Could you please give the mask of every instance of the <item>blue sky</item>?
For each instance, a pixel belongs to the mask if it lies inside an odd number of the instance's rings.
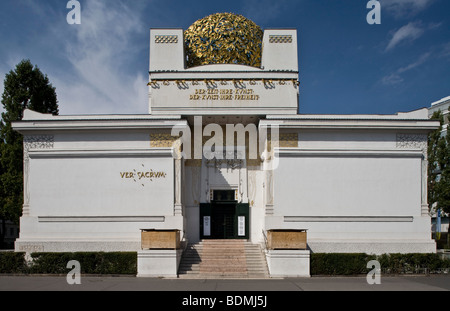
[[[69,25],[65,19],[70,10],[66,8],[68,0],[0,0],[0,74],[2,78],[23,59],[29,59],[45,73],[56,88],[61,114],[144,114],[148,112],[147,91],[149,56],[149,28],[188,28],[193,22],[210,14],[220,12],[231,12],[244,15],[263,28],[297,28],[299,43],[300,114],[390,114],[427,107],[433,102],[450,95],[450,0],[381,0],[381,25],[369,25],[365,19],[370,10],[366,8],[368,0],[248,0],[244,1],[106,0],[81,0],[81,25]],[[0,83],[0,93],[4,84]]]

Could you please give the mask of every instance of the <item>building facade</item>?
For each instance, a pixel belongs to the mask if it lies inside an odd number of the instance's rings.
[[[54,116],[25,111],[23,120],[12,125],[24,136],[24,204],[19,238],[16,242],[16,250],[29,252],[96,251],[139,251],[142,229],[164,229],[179,230],[183,241],[193,243],[206,239],[245,239],[264,246],[267,231],[277,229],[305,229],[308,234],[308,249],[314,252],[351,252],[382,253],[435,252],[436,244],[431,238],[431,226],[427,202],[427,134],[440,125],[428,119],[428,109],[392,115],[299,115],[299,101],[297,31],[293,29],[266,29],[261,34],[258,52],[248,52],[245,47],[236,48],[239,53],[257,58],[256,65],[246,64],[234,59],[221,63],[196,64],[185,43],[186,32],[181,29],[150,29],[149,111],[148,115],[114,115]],[[235,51],[227,45],[226,52]],[[223,35],[217,41],[230,37]]]
[[[444,118],[444,122],[442,130],[446,133],[448,126],[449,123],[448,116],[450,112],[450,96],[448,96],[432,103],[430,107],[428,108],[429,112],[429,117],[431,118],[434,112],[439,111],[439,109],[442,113]]]

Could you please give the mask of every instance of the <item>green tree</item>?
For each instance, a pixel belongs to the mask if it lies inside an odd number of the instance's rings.
[[[450,213],[450,127],[450,114],[448,114],[447,119],[448,121],[446,134],[442,136],[439,147],[438,160],[441,172],[441,174],[438,186],[437,186],[439,194],[437,198],[437,204],[440,209],[446,213]],[[450,106],[449,111],[450,113]]]
[[[59,112],[58,107],[57,97],[55,89],[50,83],[48,77],[41,72],[37,66],[33,66],[29,60],[22,60],[18,65],[5,76],[4,85],[4,89],[1,102],[5,111],[0,122],[0,219],[7,220],[12,220],[17,224],[22,213],[23,195],[23,139],[22,135],[12,129],[11,123],[15,121],[20,121],[23,117],[23,111],[27,108],[42,113],[50,113],[56,116]],[[3,236],[0,236],[0,244],[3,244]]]
[[[436,201],[437,203],[438,192],[437,185],[439,181],[440,167],[438,159],[439,149],[441,148],[443,139],[441,134],[444,121],[442,112],[439,110],[433,113],[431,119],[440,121],[440,127],[436,130],[430,133],[428,139],[428,203],[431,208]]]
[[[433,113],[431,118],[440,121],[440,127],[429,135],[428,154],[429,167],[428,168],[428,195],[429,205],[431,208],[435,202],[436,204],[436,208],[445,213],[450,214],[450,129],[448,124],[446,133],[443,132],[444,118],[443,114],[440,110]],[[450,113],[447,118],[450,124]]]

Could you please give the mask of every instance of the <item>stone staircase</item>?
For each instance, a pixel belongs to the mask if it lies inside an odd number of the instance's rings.
[[[196,244],[189,244],[183,254],[181,260],[178,274],[179,278],[268,278],[269,276],[265,255],[259,245],[243,240],[203,240]]]

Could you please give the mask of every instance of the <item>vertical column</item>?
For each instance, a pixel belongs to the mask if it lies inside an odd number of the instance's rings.
[[[272,128],[271,133],[266,135],[266,146],[263,158],[264,162],[263,163],[263,169],[265,173],[265,205],[266,209],[265,214],[268,215],[273,215],[274,211],[274,195],[273,178],[273,174],[275,155],[274,150],[278,145],[278,133],[276,130],[274,133],[274,137],[272,137]]]
[[[421,150],[423,150],[423,156],[421,164],[422,164],[422,184],[421,203],[421,215],[423,216],[427,216],[429,211],[428,198],[428,166],[427,147],[427,143],[425,143],[425,147]]]
[[[268,215],[272,215],[274,214],[274,210],[273,187],[273,170],[268,170],[266,171],[265,172],[265,214]]]
[[[39,135],[37,136],[24,136],[23,143],[23,148],[24,164],[23,162],[24,177],[23,192],[24,196],[23,211],[22,216],[30,216],[30,199],[29,182],[30,164],[30,160],[29,153],[31,149],[52,149],[54,146],[54,135]]]
[[[428,136],[425,134],[397,134],[397,138],[396,147],[400,149],[420,149],[423,155],[421,162],[421,216],[427,216],[429,210],[427,198],[428,184],[428,176],[427,172],[428,166],[428,157],[427,153],[428,143]]]
[[[29,189],[29,151],[30,145],[28,141],[29,137],[25,136],[24,138],[23,147],[23,154],[24,158],[23,167],[24,174],[23,179],[24,177],[23,191],[24,199],[22,215],[25,216],[29,216],[30,214],[29,202],[30,198]]]
[[[181,140],[177,139],[173,144],[174,152],[174,168],[175,173],[174,184],[174,215],[183,215],[182,204],[182,170],[183,170],[181,150]]]

